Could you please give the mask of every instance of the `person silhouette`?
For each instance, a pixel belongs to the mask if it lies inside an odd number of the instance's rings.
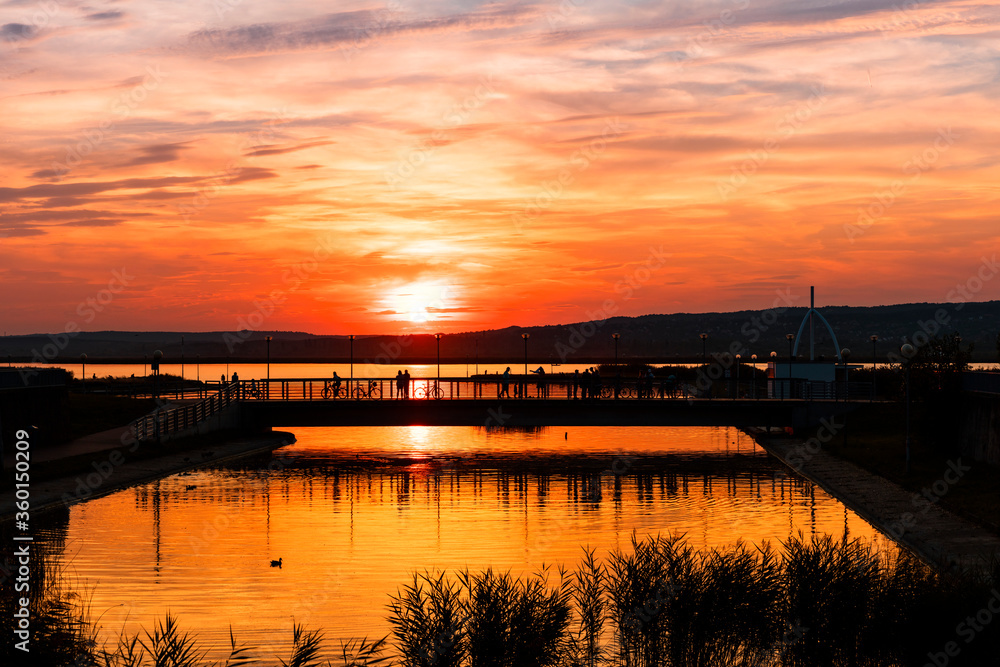
[[[500,393],[498,397],[506,396],[506,397],[510,398],[509,389],[509,385],[510,381],[511,371],[510,367],[507,367],[502,376],[501,385],[501,389]]]

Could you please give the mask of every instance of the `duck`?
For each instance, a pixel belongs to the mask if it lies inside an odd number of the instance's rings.
[[[281,568],[282,566],[282,560],[283,560],[280,556],[278,560],[271,560],[270,562],[270,566],[272,567],[276,567]]]

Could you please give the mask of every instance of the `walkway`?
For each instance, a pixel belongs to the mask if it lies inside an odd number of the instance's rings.
[[[980,526],[953,514],[938,505],[922,501],[914,502],[915,494],[881,477],[823,451],[816,440],[808,441],[771,436],[759,429],[748,432],[767,451],[838,499],[886,535],[907,548],[940,571],[952,573],[970,572],[983,568],[988,562],[991,554],[1000,555],[1000,537]]]

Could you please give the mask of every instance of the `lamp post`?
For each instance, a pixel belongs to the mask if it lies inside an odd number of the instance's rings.
[[[355,335],[349,335],[350,347],[350,379],[353,380],[353,343],[355,339]]]
[[[707,340],[708,336],[707,333],[701,333],[699,336],[703,344],[703,350],[702,361],[703,365],[707,365]]]
[[[735,355],[736,363],[736,381],[735,390],[733,396],[734,401],[739,393],[739,379],[740,373],[741,357],[740,353]]]
[[[770,353],[771,362],[774,368],[775,374],[774,372],[775,377],[772,380],[772,398],[777,389],[777,379],[776,366],[777,352],[773,350]],[[783,401],[783,393],[779,393],[779,399]]]
[[[873,347],[872,366],[872,377],[871,400],[873,403],[876,390],[876,372],[877,368],[876,359],[876,344],[879,338],[878,335],[873,334],[869,337]]]
[[[795,334],[789,333],[785,335],[789,345],[788,368],[788,381],[789,379],[788,388],[789,398],[792,398],[792,373],[793,351],[793,342],[795,338]]]
[[[526,332],[521,334],[521,336],[524,342],[524,372],[525,378],[527,375],[527,342],[530,336],[530,334]]]
[[[614,341],[615,354],[614,359],[616,367],[618,364],[618,343],[620,338],[620,334],[616,332],[611,334],[611,336]]]
[[[267,379],[270,380],[270,343],[272,339],[272,336],[265,336],[266,346],[266,353],[267,375]]]
[[[182,385],[183,387],[184,371],[184,346],[185,340],[183,334],[181,337],[181,373]]]
[[[152,355],[151,371],[153,372],[153,388],[154,400],[159,397],[157,389],[159,370],[159,363],[162,356],[162,351],[158,350],[155,350]]]
[[[756,388],[756,375],[757,367],[756,369],[757,357],[756,353],[751,355],[752,371],[752,389],[753,397],[755,400],[758,398]]]
[[[83,391],[86,394],[86,377],[85,364],[88,356],[84,353],[80,355],[82,369]]]
[[[910,364],[916,348],[912,345],[906,342],[900,349],[902,356],[906,359],[905,366],[906,417],[905,434],[905,471],[908,475],[910,471]]]
[[[841,351],[841,356],[844,366],[844,384],[845,388],[844,395],[845,401],[849,400],[849,371],[848,360],[851,354],[850,349],[844,347]]]
[[[442,333],[435,333],[434,336],[436,340],[437,354],[437,378],[438,384],[440,381],[440,341],[443,335]]]

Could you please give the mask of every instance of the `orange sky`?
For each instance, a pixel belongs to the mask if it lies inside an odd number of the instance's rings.
[[[996,121],[1000,71],[997,6],[976,3],[863,0],[835,3],[746,0],[618,3],[577,0],[545,3],[399,2],[96,2],[14,0],[0,4],[0,138],[4,180],[0,184],[0,328],[10,333],[82,329],[232,330],[255,310],[268,314],[262,328],[320,333],[431,332],[579,321],[613,301],[616,315],[767,308],[780,288],[804,295],[816,284],[821,305],[943,301],[996,254],[1000,141]],[[1000,281],[986,280],[974,300],[1000,299]]]

